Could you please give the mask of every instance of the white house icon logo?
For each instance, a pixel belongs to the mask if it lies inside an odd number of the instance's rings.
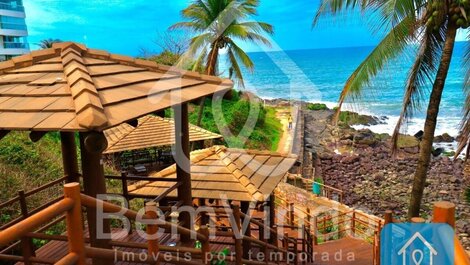
[[[428,264],[433,265],[433,260],[437,253],[437,252],[427,240],[418,232],[416,232],[399,251],[398,254],[399,256],[402,255],[403,261],[403,265],[419,265],[428,258],[425,255],[425,249],[413,249],[409,247],[416,241],[420,240],[428,250],[429,254],[429,261],[422,264]],[[407,257],[411,257],[413,264],[407,264]]]

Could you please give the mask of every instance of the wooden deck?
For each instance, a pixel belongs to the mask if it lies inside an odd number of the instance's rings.
[[[362,240],[349,237],[347,237],[335,241],[331,241],[317,246],[314,249],[315,257],[314,255],[315,261],[313,264],[318,265],[338,265],[342,264],[347,265],[373,265],[373,249],[372,245]],[[348,256],[350,257],[354,256],[354,260],[348,260]],[[326,260],[326,256],[328,256],[328,260]],[[324,254],[327,253],[328,255]]]
[[[361,240],[348,237],[338,240],[318,245],[314,247],[315,258],[314,265],[337,265],[341,264],[346,265],[372,265],[373,256],[373,250],[371,245]],[[46,258],[50,260],[58,260],[68,253],[68,246],[66,241],[51,241],[36,251],[36,256],[42,258]],[[226,244],[215,243],[217,244],[211,244],[211,251],[217,253],[222,251],[227,248],[231,251],[234,251],[233,244],[233,239],[228,237],[216,237],[210,242],[221,242]],[[125,242],[145,243],[146,241],[135,231],[126,237],[114,241]],[[173,238],[168,234],[164,234],[160,240],[160,244],[168,246],[175,245],[178,239]],[[138,254],[147,251],[141,249],[131,248],[115,247],[115,249],[131,253],[136,253],[136,259],[138,259]],[[130,265],[143,264],[136,262],[118,262],[115,264],[124,265]],[[353,262],[347,259],[354,256]],[[21,265],[24,263],[17,263],[17,265]],[[328,259],[324,258],[328,255]],[[254,256],[256,256],[256,249]]]

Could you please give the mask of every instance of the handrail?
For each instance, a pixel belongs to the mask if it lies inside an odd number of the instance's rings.
[[[31,216],[30,218],[25,219],[10,227],[4,230],[0,231],[0,246],[4,246],[11,242],[20,238],[24,236],[28,233],[39,227],[40,225],[49,220],[52,219],[69,210],[73,207],[74,201],[68,198],[66,198],[52,205],[40,212]]]
[[[94,198],[87,195],[81,194],[81,200],[83,205],[90,208],[96,208],[97,202],[102,203],[103,209],[106,212],[110,213],[115,212],[119,212],[123,211],[123,215],[128,218],[134,220],[138,217],[138,213],[132,210],[107,202],[98,200]],[[159,225],[166,226],[164,227],[176,229],[180,234],[187,235],[195,235],[197,239],[204,242],[208,240],[208,238],[200,233],[180,226],[170,222],[158,219],[154,221]],[[142,218],[147,219],[153,219],[146,214],[142,214]]]
[[[470,265],[470,259],[468,255],[457,236],[455,236],[454,239],[454,264],[457,265]]]

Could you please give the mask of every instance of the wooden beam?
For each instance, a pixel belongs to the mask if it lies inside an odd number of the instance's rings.
[[[49,132],[43,131],[31,131],[29,135],[29,137],[33,142],[37,142],[44,136]]]
[[[244,219],[243,217],[242,220],[242,224],[245,224],[245,217],[248,218],[249,218],[250,214],[250,202],[243,201],[242,203],[241,201],[241,210],[245,215]],[[251,248],[251,245],[250,241],[244,240],[242,245],[243,247],[243,258],[245,259],[249,259],[250,257],[249,252]],[[250,222],[249,224],[246,228],[245,233],[246,236],[251,237],[251,227]]]
[[[106,150],[107,144],[106,138],[102,132],[87,132],[85,133],[80,133],[80,144],[82,168],[83,182],[85,194],[90,196],[96,198],[98,194],[106,194],[106,186],[102,161],[102,152]],[[90,237],[90,246],[99,248],[110,249],[109,239],[101,239],[97,237],[97,213],[95,209],[87,209],[87,219]],[[111,261],[98,258],[93,258],[93,265],[110,265],[114,263]],[[110,233],[110,220],[108,219],[103,220],[103,233]]]
[[[79,182],[79,173],[78,166],[77,151],[75,139],[75,134],[72,132],[60,132],[61,142],[62,157],[64,172],[65,177],[66,175],[66,182],[68,183]]]
[[[269,221],[268,225],[269,227],[273,227],[276,225],[275,222],[275,217],[276,213],[275,208],[276,208],[275,203],[275,197],[274,193],[271,193],[269,199],[268,203],[269,207]],[[271,231],[270,234],[269,243],[277,246],[277,235],[274,235]]]
[[[178,181],[182,183],[178,188],[178,199],[183,202],[183,206],[192,206],[192,190],[191,185],[190,162],[189,158],[190,156],[189,128],[188,113],[188,105],[185,103],[174,107],[175,131],[175,159],[177,168],[176,173]],[[191,215],[187,212],[182,212],[179,216],[182,223],[185,228],[191,229]],[[190,242],[190,237],[181,235],[181,242],[186,243]]]
[[[10,131],[8,130],[0,130],[0,140],[4,138],[9,132],[10,134]]]

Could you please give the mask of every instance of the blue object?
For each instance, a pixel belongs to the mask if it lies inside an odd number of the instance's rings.
[[[398,224],[389,224],[385,226],[381,233],[381,265],[454,265],[454,230],[447,224],[434,224],[400,223]]]

